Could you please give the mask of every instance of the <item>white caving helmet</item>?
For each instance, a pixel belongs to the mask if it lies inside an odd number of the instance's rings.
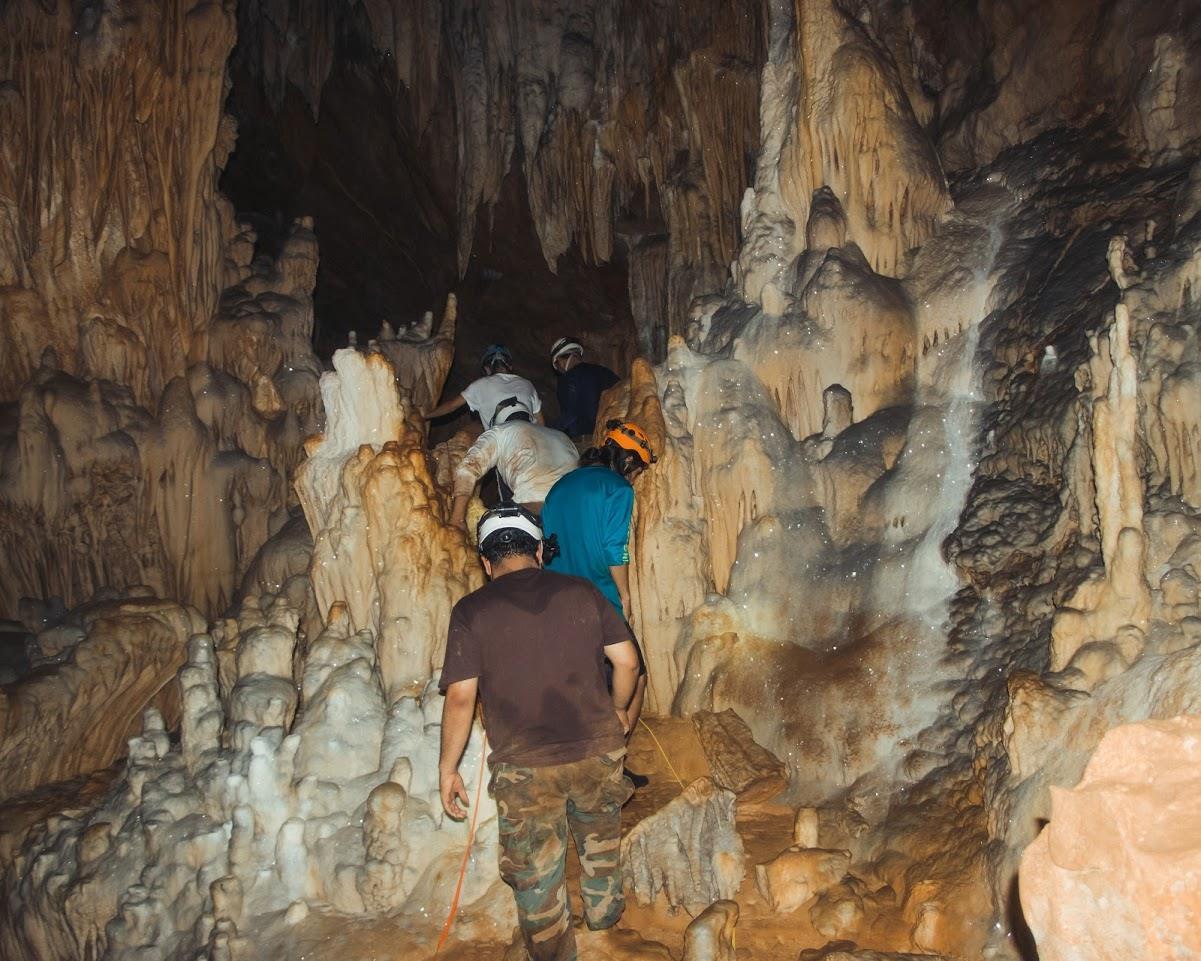
[[[570,337],[561,337],[552,345],[551,352],[551,356],[552,366],[556,363],[559,358],[565,355],[573,353],[583,356],[584,350],[583,346],[577,339]]]
[[[543,539],[543,532],[538,518],[526,509],[516,505],[508,505],[491,509],[482,515],[477,524],[477,540],[478,550],[482,553],[490,546],[509,542],[518,532],[527,535],[537,543],[541,543]]]
[[[552,534],[549,539],[544,539],[540,519],[528,510],[518,505],[509,504],[496,507],[483,514],[477,524],[477,549],[481,555],[490,549],[510,542],[518,535],[525,535],[543,547],[543,563],[549,563],[559,552],[556,534]]]
[[[530,421],[531,412],[526,403],[516,397],[511,396],[500,401],[495,407],[490,426],[495,427],[515,418]]]

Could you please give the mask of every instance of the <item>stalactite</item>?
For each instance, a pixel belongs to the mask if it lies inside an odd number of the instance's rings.
[[[669,292],[668,317],[682,317],[693,296],[719,290],[739,244],[738,206],[757,142],[757,66],[762,58],[762,12],[757,4],[741,7],[705,0],[682,31],[668,26],[668,9],[626,0],[568,4],[507,1],[481,6],[469,0],[442,5],[404,0],[376,0],[365,7],[375,50],[393,54],[396,79],[405,86],[419,137],[439,110],[453,110],[457,150],[455,193],[459,273],[467,269],[479,216],[497,203],[507,174],[518,163],[542,253],[553,272],[564,253],[576,246],[588,264],[611,260],[617,218],[657,197],[659,210],[641,210],[664,225],[672,246],[663,283]],[[285,78],[296,84],[314,110],[328,73],[332,29],[321,20],[333,5],[316,3],[311,25],[297,14],[251,7],[241,16],[262,59],[244,58],[277,105]],[[286,39],[294,34],[300,38],[295,51]],[[437,80],[449,77],[452,94]]]
[[[7,134],[0,148],[0,222],[0,260],[9,264],[0,309],[5,318],[0,395],[10,399],[32,373],[45,346],[55,348],[67,372],[101,376],[127,372],[138,403],[148,404],[171,378],[205,354],[207,325],[223,283],[224,226],[215,180],[232,144],[232,128],[222,123],[226,60],[235,40],[232,12],[217,4],[171,0],[165,4],[141,3],[117,13],[80,10],[77,20],[66,6],[51,14],[28,4],[8,5],[0,17],[7,40],[0,50],[0,76],[14,78],[2,106]],[[104,317],[104,323],[81,337],[79,317]],[[118,367],[105,355],[120,343]]]

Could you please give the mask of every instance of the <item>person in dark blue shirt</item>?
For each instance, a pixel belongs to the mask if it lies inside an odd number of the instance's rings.
[[[619,381],[619,377],[611,370],[604,366],[583,361],[584,348],[578,340],[562,336],[551,348],[552,365],[559,376],[557,392],[560,409],[559,419],[553,426],[574,438],[591,435],[594,430],[601,394]]]

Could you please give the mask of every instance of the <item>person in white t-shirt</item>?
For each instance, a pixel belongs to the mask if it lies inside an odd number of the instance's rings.
[[[494,426],[495,411],[501,403],[513,397],[522,403],[538,425],[543,423],[540,398],[532,383],[512,372],[512,355],[503,345],[492,344],[484,351],[481,361],[484,376],[473,382],[459,394],[430,410],[426,415],[426,420],[432,420],[458,410],[465,405],[478,414],[485,429]]]
[[[530,422],[530,411],[521,401],[505,402],[495,413],[496,425],[482,433],[455,469],[451,523],[465,529],[468,504],[478,482],[490,469],[495,468],[511,494],[513,501],[535,514],[539,512],[548,491],[563,476],[577,467],[578,454],[574,443],[560,431]]]

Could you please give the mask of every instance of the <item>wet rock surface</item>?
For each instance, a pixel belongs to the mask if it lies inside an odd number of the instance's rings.
[[[660,457],[639,479],[631,549],[632,623],[649,665],[648,717],[667,748],[635,734],[633,763],[653,779],[631,806],[625,839],[630,905],[621,929],[580,938],[582,957],[1033,957],[1137,957],[1174,927],[1150,838],[1192,838],[1175,821],[1189,772],[1168,762],[1191,751],[1186,716],[1201,713],[1201,473],[1197,464],[1201,263],[1201,30],[1187,3],[768,3],[761,6],[580,3],[131,3],[115,6],[9,3],[0,17],[0,292],[0,791],[11,806],[0,841],[0,952],[11,959],[337,957],[432,955],[467,845],[466,828],[443,820],[435,792],[439,700],[432,686],[451,604],[484,581],[469,540],[447,524],[447,480],[470,437],[432,437],[420,414],[471,374],[494,317],[532,358],[577,320],[591,356],[630,366],[600,413],[640,423]],[[491,801],[485,796],[449,957],[503,956],[513,942],[511,898],[495,876]],[[226,182],[243,199],[275,172],[270,209],[244,220],[217,189],[236,144],[235,104],[256,157]],[[1096,919],[1082,876],[1091,869],[1121,908]],[[333,251],[324,302],[318,249]],[[478,733],[463,768],[483,767]],[[592,275],[605,290],[569,290]]]

